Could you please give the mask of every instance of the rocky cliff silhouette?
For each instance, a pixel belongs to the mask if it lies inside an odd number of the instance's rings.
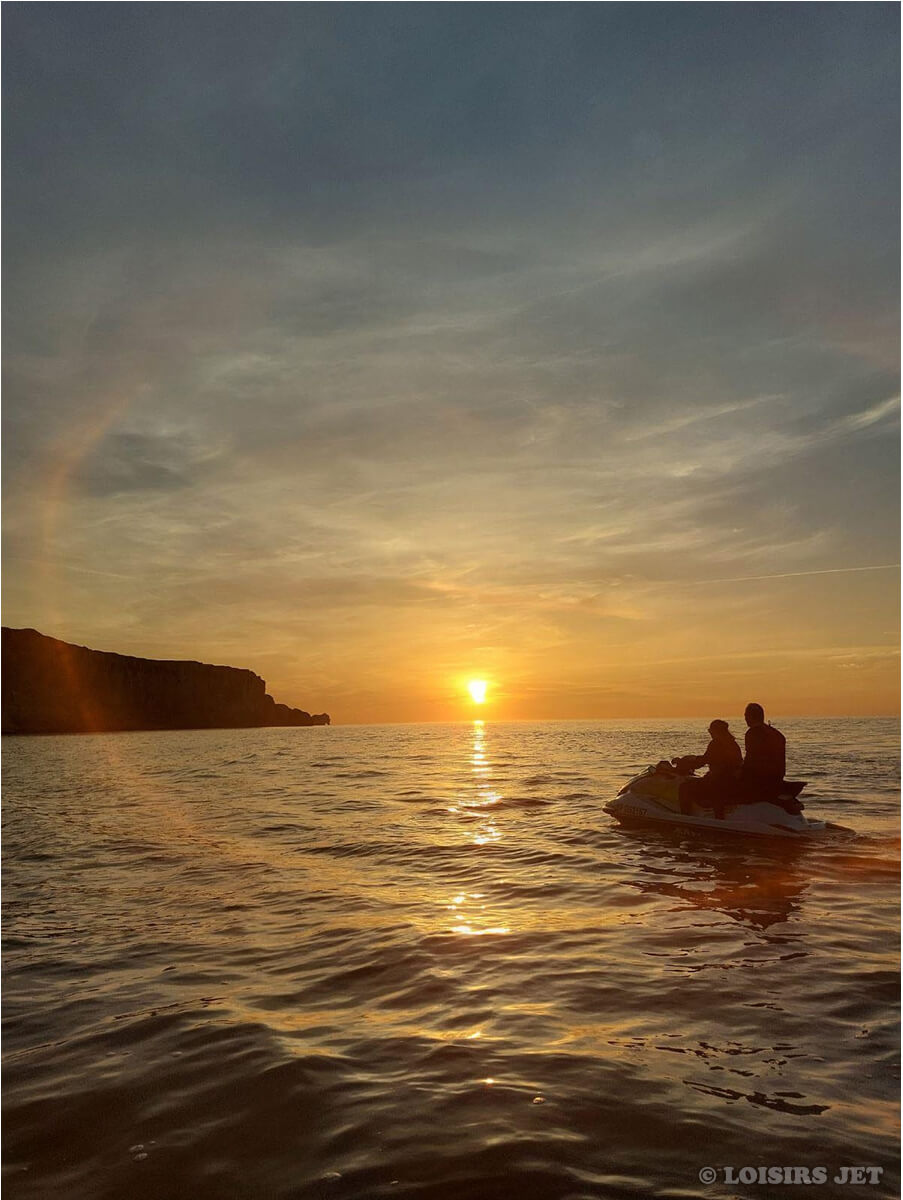
[[[2,629],[2,732],[13,734],[71,733],[136,730],[273,726],[329,725],[328,714],[312,714],[277,703],[266,692],[265,681],[249,670],[187,661],[146,659],[94,650],[42,635],[33,629]]]

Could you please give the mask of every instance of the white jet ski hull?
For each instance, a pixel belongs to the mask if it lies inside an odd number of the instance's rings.
[[[826,828],[826,822],[809,820],[801,814],[790,813],[779,805],[764,801],[727,807],[724,818],[719,818],[707,810],[687,814],[672,806],[674,799],[647,794],[647,789],[654,784],[654,775],[651,769],[627,785],[612,801],[605,805],[605,811],[623,823],[653,823],[665,826],[697,828],[719,833],[729,833],[751,836],[800,840],[822,833]]]

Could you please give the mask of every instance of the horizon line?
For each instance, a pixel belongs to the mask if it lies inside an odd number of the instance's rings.
[[[331,720],[330,728],[343,727],[368,727],[382,725],[449,725],[536,723],[593,723],[607,721],[691,721],[708,719],[709,713],[672,716],[645,715],[641,716],[577,717],[546,717],[466,718],[426,720],[341,721]],[[776,720],[901,720],[901,712],[885,712],[821,714],[805,713],[778,713]]]

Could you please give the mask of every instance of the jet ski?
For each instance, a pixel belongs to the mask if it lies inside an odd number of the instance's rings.
[[[786,838],[799,840],[822,833],[827,827],[826,822],[807,819],[802,813],[803,806],[797,798],[806,783],[788,781],[774,799],[724,805],[723,817],[708,808],[702,808],[691,802],[683,805],[691,811],[683,812],[680,797],[681,784],[694,777],[693,771],[683,768],[679,759],[676,767],[665,761],[648,768],[625,784],[614,798],[603,809],[622,823],[655,823],[663,825],[699,828],[723,833]]]

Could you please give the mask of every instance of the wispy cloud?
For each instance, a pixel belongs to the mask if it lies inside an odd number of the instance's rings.
[[[727,578],[723,577],[691,581],[691,586],[704,586],[721,583],[737,583],[808,577],[876,571],[900,571],[901,563],[829,568],[818,570],[787,572],[772,574],[743,576]],[[683,581],[685,585],[689,581]],[[674,580],[668,583],[673,584]]]

